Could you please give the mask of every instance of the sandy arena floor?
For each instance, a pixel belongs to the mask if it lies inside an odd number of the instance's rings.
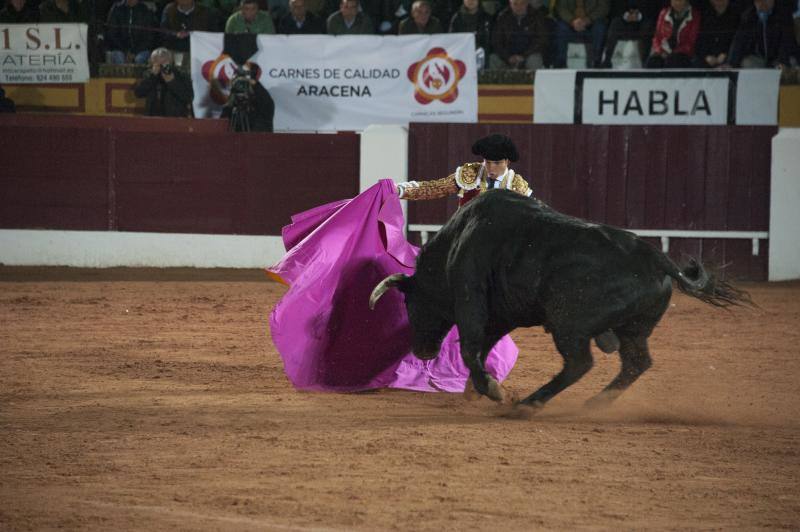
[[[65,270],[0,267],[0,530],[54,529],[113,530],[362,530],[731,529],[800,528],[800,283],[745,284],[762,310],[719,311],[679,294],[651,340],[655,366],[607,412],[581,411],[581,402],[603,387],[618,370],[618,358],[597,353],[594,371],[532,419],[507,419],[487,399],[468,404],[458,395],[382,391],[347,395],[297,393],[287,381],[267,329],[267,313],[285,290],[256,271]],[[541,328],[513,334],[523,353],[507,384],[521,393],[530,393],[559,369],[560,359]]]

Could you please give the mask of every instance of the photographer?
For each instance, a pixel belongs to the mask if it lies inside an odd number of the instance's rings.
[[[192,117],[191,106],[193,99],[193,91],[191,79],[186,74],[174,66],[171,52],[163,47],[154,50],[150,57],[150,69],[142,80],[138,82],[134,88],[135,95],[140,98],[146,98],[146,115],[151,116]]]
[[[275,107],[269,92],[257,81],[258,75],[258,66],[247,62],[244,66],[237,66],[234,77],[231,81],[229,98],[223,109],[221,117],[229,120],[230,130],[241,132],[251,131],[264,132],[272,132]]]

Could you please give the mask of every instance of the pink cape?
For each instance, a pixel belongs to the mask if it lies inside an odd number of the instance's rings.
[[[389,290],[381,299],[373,312],[367,306],[372,289],[385,277],[394,273],[413,274],[418,249],[405,240],[402,208],[392,180],[383,180],[355,198],[323,205],[296,215],[282,233],[287,253],[280,262],[267,270],[270,276],[289,285],[289,289],[270,314],[270,324],[272,339],[282,357],[286,374],[293,385],[300,390],[333,391],[354,391],[387,387],[423,391],[463,392],[469,373],[460,356],[457,328],[453,328],[444,340],[439,356],[431,361],[418,360],[410,351],[411,332],[402,295],[398,290]],[[501,381],[505,379],[516,361],[519,349],[507,335],[492,350],[486,364],[488,372]]]

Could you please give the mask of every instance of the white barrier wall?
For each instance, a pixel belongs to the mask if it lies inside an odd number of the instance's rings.
[[[800,279],[800,196],[800,128],[782,128],[773,139],[772,146],[771,186],[769,235],[769,264],[768,281]]]
[[[361,134],[360,151],[360,192],[364,191],[382,179],[389,178],[397,182],[407,181],[408,167],[408,127],[399,125],[375,125],[367,127]]]
[[[96,231],[0,230],[0,263],[7,265],[51,265],[100,268],[121,266],[140,267],[187,267],[208,268],[219,267],[242,268],[264,268],[277,262],[284,254],[282,239],[274,236],[175,234]]]

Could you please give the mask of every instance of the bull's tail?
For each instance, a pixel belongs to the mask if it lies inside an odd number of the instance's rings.
[[[755,306],[749,294],[745,291],[737,288],[719,277],[717,272],[710,268],[706,268],[694,258],[690,258],[688,265],[681,270],[668,257],[659,253],[662,258],[662,264],[667,274],[677,281],[678,288],[684,293],[711,305],[724,308],[735,306]]]

